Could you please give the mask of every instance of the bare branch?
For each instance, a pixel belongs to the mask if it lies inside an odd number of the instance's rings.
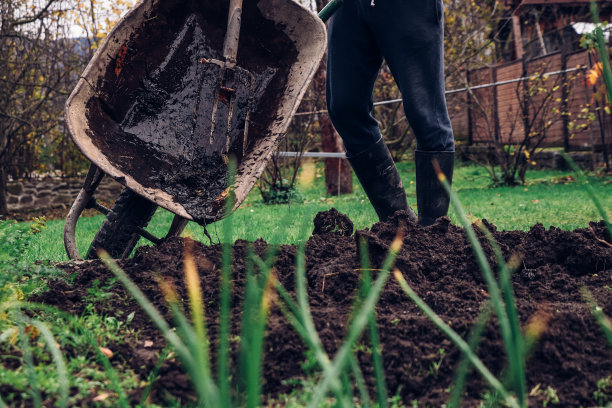
[[[11,26],[17,26],[31,23],[36,21],[43,17],[44,15],[52,4],[58,0],[48,0],[46,5],[36,14],[33,16],[23,19],[15,21],[11,23]]]

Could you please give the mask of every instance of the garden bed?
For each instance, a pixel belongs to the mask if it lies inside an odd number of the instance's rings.
[[[527,383],[533,405],[551,404],[558,397],[560,406],[597,406],[612,394],[612,350],[580,293],[580,288],[587,287],[607,315],[612,315],[612,248],[601,240],[612,241],[602,221],[572,232],[535,225],[528,231],[496,231],[495,227],[483,221],[493,232],[507,260],[514,254],[520,256],[519,266],[512,276],[521,326],[541,335],[527,363]],[[327,352],[333,354],[342,343],[354,296],[362,273],[358,241],[365,238],[373,269],[379,268],[399,225],[405,225],[403,245],[395,264],[410,285],[440,317],[465,338],[488,297],[487,289],[463,229],[453,225],[444,217],[428,228],[411,224],[401,212],[389,221],[354,233],[349,219],[333,210],[316,216],[314,233],[306,244],[306,269],[310,305],[315,324]],[[395,280],[390,278],[376,307],[387,383],[391,395],[398,394],[407,406],[417,399],[419,406],[440,406],[447,400],[460,352],[420,311],[404,294]],[[263,369],[264,389],[269,398],[295,389],[296,380],[306,380],[316,374],[316,365],[308,359],[305,345],[277,307],[272,306],[268,321]],[[94,305],[98,312],[109,315],[136,313],[129,327],[139,331],[123,343],[106,345],[114,351],[113,365],[130,367],[146,379],[166,342],[121,284],[115,283],[111,296]],[[181,297],[187,301],[182,268],[183,239],[172,239],[158,246],[139,248],[133,258],[121,263],[122,268],[161,311],[167,314],[166,304],[156,281],[160,277],[173,281]],[[60,267],[75,277],[71,285],[61,281],[49,282],[50,290],[35,300],[50,304],[75,314],[85,312],[85,299],[94,280],[102,286],[113,276],[100,261],[66,263]],[[216,344],[221,246],[196,243],[194,253],[201,279],[210,335]],[[245,280],[245,260],[248,246],[252,245],[257,254],[264,255],[268,246],[263,240],[252,243],[238,241],[234,244],[232,347],[236,351]],[[190,400],[195,395],[177,360],[172,359],[163,364],[160,378],[153,389],[152,400],[163,404],[168,397]],[[505,365],[505,354],[495,318],[488,324],[477,353],[493,373],[500,377]],[[296,246],[286,245],[280,248],[275,267],[278,280],[293,294]],[[370,345],[366,334],[355,348],[367,382],[373,392],[374,384]],[[478,406],[487,388],[480,376],[473,372],[469,378],[464,403],[468,406]],[[491,264],[495,264],[495,257],[489,245],[481,240]],[[138,401],[137,391],[131,397]]]

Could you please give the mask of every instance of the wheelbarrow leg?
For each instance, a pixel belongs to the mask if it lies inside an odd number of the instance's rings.
[[[166,234],[165,238],[176,237],[180,236],[183,231],[187,225],[188,224],[188,220],[180,216],[176,215],[175,215],[173,219],[172,223],[167,234]]]
[[[83,210],[87,207],[91,200],[95,191],[104,177],[104,173],[95,165],[91,164],[83,185],[76,199],[72,205],[67,216],[64,228],[64,243],[67,254],[70,259],[79,260],[83,260],[77,248],[75,237],[76,224]]]

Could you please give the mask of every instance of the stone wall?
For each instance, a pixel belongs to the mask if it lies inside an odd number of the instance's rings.
[[[83,184],[85,178],[49,178],[29,179],[10,181],[7,186],[7,202],[9,211],[26,211],[30,210],[57,207],[68,207],[73,203]],[[109,177],[105,177],[96,191],[96,199],[106,202],[110,202],[114,200],[122,190],[123,186]]]

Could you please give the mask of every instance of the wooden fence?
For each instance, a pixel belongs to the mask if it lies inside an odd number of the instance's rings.
[[[514,144],[523,139],[525,129],[523,116],[527,116],[527,122],[542,119],[546,125],[531,127],[527,125],[528,131],[540,131],[543,137],[542,147],[562,147],[567,151],[597,149],[612,142],[612,117],[601,109],[596,113],[594,122],[578,118],[584,115],[583,110],[589,103],[593,112],[596,105],[593,97],[594,89],[585,85],[585,73],[595,62],[589,60],[589,52],[583,51],[570,53],[559,52],[531,60],[518,60],[503,64],[473,70],[466,72],[470,88],[489,83],[496,85],[450,95],[447,98],[451,118],[457,139],[463,139],[469,144],[485,144],[496,140],[506,144]],[[545,79],[509,82],[516,79],[549,72],[568,71],[572,71],[549,76]],[[532,92],[526,91],[529,87],[536,87]],[[547,103],[544,98],[550,98]],[[527,115],[522,114],[529,111]]]

